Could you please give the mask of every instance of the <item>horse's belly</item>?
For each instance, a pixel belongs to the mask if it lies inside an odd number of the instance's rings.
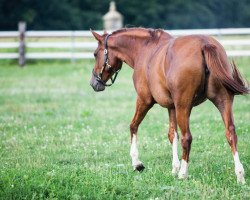
[[[168,89],[168,84],[166,81],[164,75],[163,77],[163,73],[160,73],[161,69],[155,70],[158,68],[154,68],[150,70],[148,74],[152,75],[149,77],[148,78],[149,87],[151,94],[156,102],[157,103],[163,107],[169,107],[173,105],[173,101],[170,93]]]
[[[166,90],[162,88],[158,87],[159,88],[156,88],[152,90],[151,91],[153,97],[156,102],[157,103],[163,107],[169,107],[173,105],[173,101],[169,92]]]

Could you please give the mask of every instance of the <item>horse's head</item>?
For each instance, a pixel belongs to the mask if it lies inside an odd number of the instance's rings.
[[[95,64],[94,68],[92,72],[92,77],[90,81],[90,85],[92,86],[95,91],[103,91],[105,88],[105,86],[111,86],[114,82],[118,73],[122,66],[122,62],[117,56],[108,39],[110,35],[105,33],[106,34],[100,35],[93,31],[91,31],[93,35],[98,42],[98,46],[94,53],[95,59]],[[106,84],[109,79],[111,80],[111,84]]]

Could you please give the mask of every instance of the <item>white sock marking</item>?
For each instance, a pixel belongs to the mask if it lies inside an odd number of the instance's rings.
[[[244,184],[245,183],[244,174],[244,170],[243,166],[240,161],[239,156],[237,150],[233,156],[234,158],[235,167],[235,171],[237,178],[237,182],[240,183]]]
[[[130,155],[132,159],[132,165],[134,168],[135,170],[135,167],[141,164],[141,163],[138,158],[139,155],[137,147],[137,136],[134,134],[133,134],[131,147],[130,151]]]
[[[174,138],[172,144],[172,151],[173,155],[172,162],[172,174],[177,174],[179,170],[180,166],[180,162],[178,158],[178,137],[176,131],[174,134]]]
[[[187,178],[188,174],[188,163],[184,160],[182,159],[181,163],[181,167],[178,175],[178,178],[181,179]]]

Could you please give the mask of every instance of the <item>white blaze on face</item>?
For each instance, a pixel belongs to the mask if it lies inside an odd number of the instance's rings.
[[[240,161],[239,156],[237,150],[233,156],[234,158],[235,167],[235,171],[237,178],[237,182],[240,183],[244,184],[245,183],[244,174],[244,170],[243,166]]]
[[[174,138],[172,144],[172,151],[173,155],[172,162],[172,173],[174,174],[178,173],[180,166],[180,162],[178,158],[178,137],[176,131],[174,134]]]
[[[134,134],[133,134],[131,146],[130,153],[131,159],[132,157],[132,166],[135,168],[137,166],[141,164],[141,163],[138,158],[139,155],[137,147],[137,136]]]

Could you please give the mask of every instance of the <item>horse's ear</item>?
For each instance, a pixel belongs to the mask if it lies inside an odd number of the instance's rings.
[[[92,33],[96,40],[101,41],[101,35],[100,35],[92,30],[93,29],[90,29],[91,33]]]

